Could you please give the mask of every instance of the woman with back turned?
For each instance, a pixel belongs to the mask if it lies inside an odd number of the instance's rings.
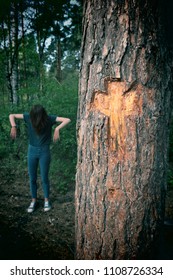
[[[48,175],[49,171],[50,161],[51,157],[50,154],[51,134],[52,130],[52,126],[58,122],[62,123],[55,128],[53,137],[53,141],[56,142],[59,138],[59,133],[60,129],[69,123],[71,119],[67,118],[59,117],[55,115],[48,115],[46,111],[43,106],[39,105],[34,105],[30,112],[31,113],[15,114],[10,114],[9,118],[11,125],[11,134],[12,139],[16,139],[17,133],[15,119],[23,119],[27,126],[29,140],[28,153],[28,167],[30,182],[30,188],[32,200],[27,210],[29,214],[35,210],[37,202],[37,175],[38,163],[40,167],[41,178],[44,195],[44,211],[50,211],[51,207],[49,200],[49,192],[50,188]]]

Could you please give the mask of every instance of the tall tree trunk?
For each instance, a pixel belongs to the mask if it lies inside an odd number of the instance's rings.
[[[168,124],[169,124],[172,83],[171,67],[169,63],[169,54],[165,44],[163,20],[159,1],[115,0],[85,0],[84,5],[83,38],[81,50],[81,66],[79,90],[79,100],[77,130],[78,146],[78,159],[76,179],[76,259],[137,259],[149,257],[150,250],[164,219],[164,205],[166,185],[167,156],[168,144]]]
[[[41,93],[43,92],[44,76],[44,61],[43,57],[44,53],[45,45],[47,37],[47,32],[44,36],[44,38],[41,37],[41,32],[38,28],[37,30],[37,42],[39,57],[39,89]]]
[[[42,66],[43,68],[42,63],[42,57],[43,53],[42,52],[41,39],[40,30],[37,30],[37,42],[39,57],[39,89],[41,93],[43,90],[43,71]]]
[[[62,78],[61,63],[61,45],[60,38],[58,35],[57,46],[57,51],[56,66],[56,79],[59,81],[57,82],[61,82]]]
[[[38,53],[39,57],[39,90],[41,94],[43,91],[43,80],[44,76],[43,69],[43,57],[45,45],[46,40],[47,36],[46,37],[47,31],[44,35],[44,38],[43,36],[42,27],[39,23],[39,19],[40,11],[41,4],[40,1],[34,1],[34,7],[36,11],[36,17],[38,17],[38,23],[36,25],[37,44]]]
[[[23,60],[23,64],[24,80],[24,87],[27,88],[27,70],[26,55],[26,50],[25,37],[24,22],[25,19],[24,18],[22,3],[22,2],[20,3],[21,7],[21,19],[22,35],[22,44]],[[27,96],[28,101],[29,100],[29,96]]]
[[[18,50],[18,11],[17,6],[13,3],[9,19],[8,26],[8,32],[9,48],[8,61],[7,74],[9,86],[10,95],[10,99],[11,103],[17,105],[19,100],[18,97]]]

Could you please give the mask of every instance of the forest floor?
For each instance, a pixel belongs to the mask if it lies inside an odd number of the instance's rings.
[[[40,184],[38,191],[38,207],[34,213],[28,214],[26,210],[30,202],[30,198],[27,172],[22,170],[20,174],[13,173],[7,176],[8,170],[2,174],[2,168],[0,174],[1,179],[0,184],[0,259],[9,260],[18,260],[22,259],[39,260],[49,259],[54,260],[73,260],[75,255],[74,218],[74,188],[70,190],[65,194],[59,194],[54,183],[52,183],[51,197],[52,207],[51,211],[44,213],[43,206],[42,189]],[[166,213],[167,219],[163,231],[163,235],[158,252],[153,258],[156,259],[173,259],[173,191],[169,191],[168,196],[167,194]]]
[[[55,260],[67,260],[74,259],[74,188],[65,194],[60,194],[52,183],[51,197],[52,209],[47,212],[43,212],[43,204],[44,204],[41,185],[39,185],[38,192],[38,206],[35,212],[29,214],[26,210],[30,203],[30,197],[28,181],[28,175],[21,171],[21,174],[13,174],[9,177],[4,174],[0,174],[1,179],[0,184],[0,259],[9,260],[19,260],[23,259],[40,260],[48,259]],[[11,180],[8,178],[14,178]]]

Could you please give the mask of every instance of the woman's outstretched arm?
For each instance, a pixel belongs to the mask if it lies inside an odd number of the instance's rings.
[[[11,126],[11,130],[10,135],[12,139],[15,139],[17,135],[17,132],[15,119],[23,119],[23,114],[10,114],[9,117],[10,122]]]

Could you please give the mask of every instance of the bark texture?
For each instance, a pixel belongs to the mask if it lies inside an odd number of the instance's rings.
[[[78,145],[78,159],[76,179],[76,259],[139,259],[149,256],[150,249],[163,221],[164,215],[164,199],[166,187],[167,154],[168,146],[168,128],[169,122],[172,84],[171,65],[169,61],[169,54],[165,42],[162,10],[159,1],[115,0],[88,0],[84,2],[83,37],[81,52],[81,66],[79,90],[79,100],[77,129]]]
[[[17,105],[19,100],[18,97],[18,72],[18,45],[19,47],[18,38],[18,8],[16,4],[12,5],[12,9],[9,20],[9,43],[10,49],[8,65],[8,78],[10,94],[10,99],[11,103]]]

